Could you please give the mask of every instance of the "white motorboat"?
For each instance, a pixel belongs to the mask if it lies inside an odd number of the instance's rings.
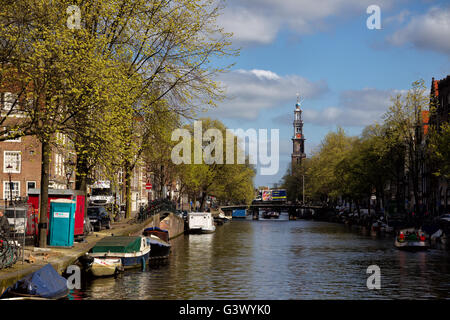
[[[214,232],[216,228],[214,224],[214,220],[210,212],[190,212],[187,216],[188,227],[190,233],[212,233]]]

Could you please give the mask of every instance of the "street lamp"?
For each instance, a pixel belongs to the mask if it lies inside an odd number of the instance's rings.
[[[10,197],[10,206],[14,205],[13,204],[12,199],[12,193],[13,185],[11,177],[11,173],[12,165],[10,164],[8,164],[6,168],[8,169],[9,181]]]

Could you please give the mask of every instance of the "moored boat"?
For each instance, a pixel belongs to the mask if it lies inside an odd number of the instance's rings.
[[[115,275],[124,270],[123,269],[122,263],[120,258],[95,258],[87,254],[80,257],[78,261],[82,264],[84,272],[87,272],[96,277],[100,277],[111,276]]]
[[[69,291],[67,284],[67,280],[63,277],[53,268],[51,264],[48,264],[40,269],[26,276],[22,279],[18,281],[12,286],[6,289],[0,298],[21,297],[32,299],[34,298],[49,299],[63,299],[68,295]]]
[[[372,232],[381,232],[390,233],[394,231],[393,227],[390,226],[380,219],[381,220],[378,220],[372,224],[371,229]]]
[[[145,236],[155,235],[156,236],[162,240],[166,242],[169,242],[169,234],[168,230],[164,230],[159,228],[160,227],[151,227],[144,229],[143,234]]]
[[[214,220],[210,212],[190,212],[187,217],[188,223],[188,229],[190,233],[212,233],[214,232],[216,228],[214,224]]]
[[[421,231],[414,228],[410,228],[408,229],[404,229],[400,230],[397,236],[396,236],[394,244],[396,248],[403,250],[414,251],[419,251],[426,250],[430,247],[426,240],[425,234]]]
[[[266,219],[275,219],[279,218],[279,212],[271,211],[264,211],[263,214],[263,218]]]
[[[137,236],[110,236],[102,239],[89,251],[89,256],[99,259],[120,259],[124,269],[135,268],[140,266],[144,269],[150,255],[151,247],[147,242],[145,237]]]
[[[151,247],[150,255],[149,259],[150,261],[166,259],[169,257],[171,247],[170,243],[167,242],[154,235],[151,235],[146,237],[147,242]]]
[[[144,229],[143,234],[146,238],[147,242],[151,248],[149,260],[152,261],[166,259],[169,257],[171,246],[169,240],[169,234],[168,230],[164,230],[157,227],[152,227]]]
[[[111,259],[105,258],[94,258],[94,261],[90,269],[92,274],[93,275],[97,277],[107,276],[111,276],[116,274],[121,271],[123,271],[122,263],[120,258],[115,258]]]

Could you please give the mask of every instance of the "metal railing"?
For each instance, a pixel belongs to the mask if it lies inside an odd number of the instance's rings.
[[[141,206],[137,215],[136,220],[139,224],[145,221],[152,216],[162,211],[165,211],[176,212],[176,203],[172,201],[165,199],[161,199],[163,200],[158,199],[151,202],[147,205],[145,206]]]

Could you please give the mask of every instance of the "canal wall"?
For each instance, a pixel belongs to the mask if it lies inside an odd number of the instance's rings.
[[[170,213],[170,214],[161,221],[160,220],[160,225],[159,227],[164,230],[168,230],[169,232],[169,239],[172,239],[177,237],[182,234],[184,234],[184,219],[172,213]]]

